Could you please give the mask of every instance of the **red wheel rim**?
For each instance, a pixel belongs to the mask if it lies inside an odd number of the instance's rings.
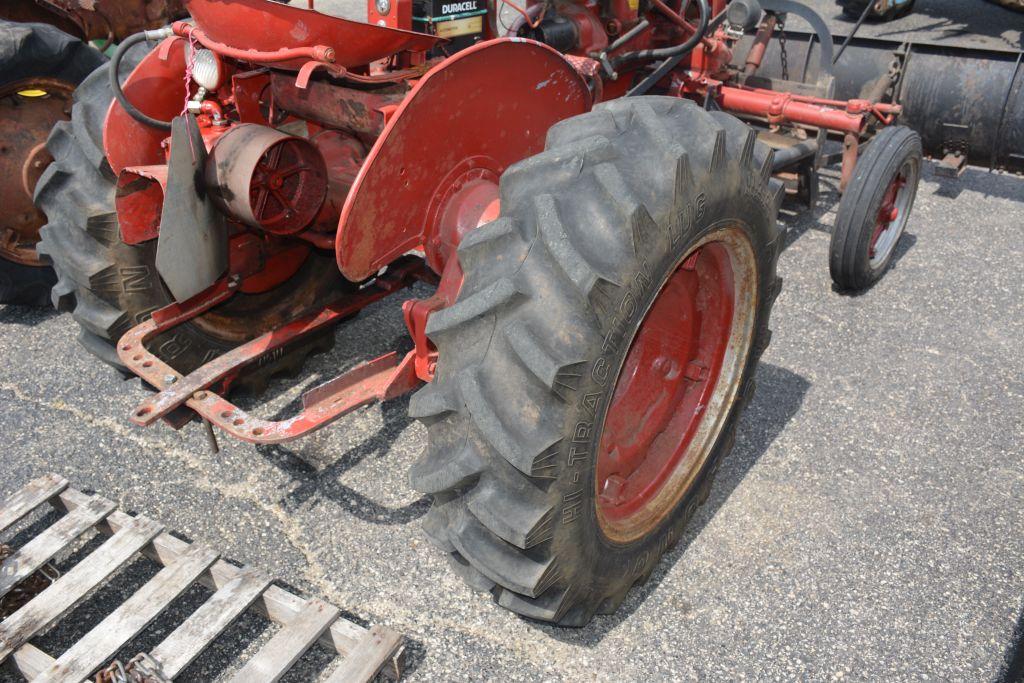
[[[738,230],[730,230],[726,239],[708,240],[695,247],[669,276],[636,331],[619,373],[602,432],[596,469],[597,514],[606,535],[621,541],[645,535],[674,507],[700,470],[730,408],[749,347],[754,282],[752,249]]]
[[[906,177],[901,173],[896,175],[886,192],[876,218],[875,228],[869,244],[869,259],[876,259],[878,245],[884,233],[890,230],[898,224],[902,216],[898,201],[901,191],[907,184]]]

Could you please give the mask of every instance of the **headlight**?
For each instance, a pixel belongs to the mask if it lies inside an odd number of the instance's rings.
[[[200,49],[194,52],[192,74],[193,80],[208,91],[214,91],[219,87],[222,77],[222,65],[219,57],[209,49]]]

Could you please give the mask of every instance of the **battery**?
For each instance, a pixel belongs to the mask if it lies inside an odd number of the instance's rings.
[[[483,39],[486,31],[487,0],[413,0],[413,30],[438,36],[450,40],[440,48],[448,54],[464,49]]]

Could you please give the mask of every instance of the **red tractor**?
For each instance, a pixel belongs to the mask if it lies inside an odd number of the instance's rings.
[[[775,267],[783,240],[776,216],[785,191],[813,204],[822,163],[841,161],[844,192],[832,256],[832,273],[842,287],[867,287],[884,272],[910,212],[922,165],[918,135],[893,123],[901,109],[883,98],[832,100],[830,37],[814,83],[760,78],[758,64],[786,12],[818,18],[790,0],[595,0],[486,4],[481,1],[375,0],[367,24],[264,0],[190,0],[192,20],[122,42],[107,79],[90,79],[78,91],[71,123],[58,124],[49,141],[55,160],[36,194],[49,219],[39,248],[57,268],[56,302],[73,311],[88,349],[157,389],[131,415],[136,424],[203,422],[206,427],[260,445],[294,440],[365,404],[411,392],[410,413],[427,425],[428,443],[409,475],[413,487],[433,497],[424,530],[471,586],[491,592],[501,606],[535,619],[576,626],[615,609],[633,584],[646,578],[709,492],[713,476],[734,441],[739,413],[752,396],[754,369],[769,340],[769,313],[781,286]],[[434,294],[401,304],[413,348],[375,358],[306,393],[301,412],[284,421],[266,421],[230,403],[228,393],[254,376],[299,363],[303,355],[329,341],[333,325],[418,281],[431,284]],[[123,82],[117,76],[122,54],[146,39],[160,41]],[[825,154],[832,137],[842,145],[836,154]]]

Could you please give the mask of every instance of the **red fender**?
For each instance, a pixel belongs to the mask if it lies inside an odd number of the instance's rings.
[[[592,101],[585,81],[558,52],[539,43],[523,39],[505,38],[480,43],[441,62],[420,79],[395,111],[367,157],[347,197],[340,219],[335,251],[341,272],[352,281],[364,280],[402,254],[422,246],[436,236],[437,220],[432,220],[444,198],[469,177],[497,177],[511,164],[542,151],[547,130],[557,122],[588,111]]]
[[[167,39],[143,58],[121,86],[128,100],[143,113],[160,120],[169,121],[183,110],[185,103],[185,91],[184,74],[185,70],[184,51],[185,41],[174,37]],[[114,99],[111,103],[105,122],[103,139],[104,150],[111,167],[116,175],[126,167],[167,163],[161,144],[170,132],[150,127],[136,121]]]

